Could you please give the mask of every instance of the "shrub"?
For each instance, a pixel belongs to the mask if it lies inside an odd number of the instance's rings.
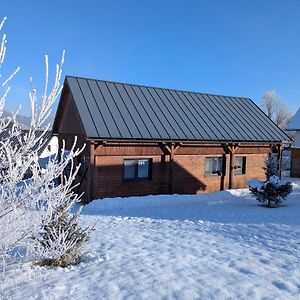
[[[265,167],[266,171],[265,172],[267,180],[265,181],[261,181],[257,179],[253,179],[248,183],[251,194],[255,196],[258,201],[262,203],[268,207],[278,207],[281,202],[286,199],[286,198],[292,191],[292,186],[291,182],[283,183],[277,175],[278,173],[277,161],[273,155],[269,155],[265,163]]]
[[[80,262],[82,250],[85,244],[90,238],[90,234],[93,228],[89,228],[83,229],[79,226],[78,221],[81,209],[78,210],[75,214],[71,214],[66,207],[59,207],[52,215],[52,219],[41,226],[41,230],[37,236],[33,236],[32,238],[35,244],[35,249],[38,256],[38,264],[44,266],[48,266],[65,267],[78,264]]]
[[[70,217],[70,209],[81,198],[73,193],[73,181],[80,167],[73,167],[74,161],[84,149],[76,149],[76,137],[73,146],[68,152],[63,145],[59,153],[49,160],[45,168],[41,167],[39,160],[39,153],[43,148],[43,143],[50,125],[47,121],[56,99],[61,92],[62,67],[64,60],[64,51],[63,53],[61,63],[57,65],[53,85],[49,86],[49,75],[48,56],[45,57],[45,88],[42,94],[38,93],[31,79],[32,89],[30,93],[31,113],[31,122],[28,132],[23,136],[21,124],[17,120],[17,113],[4,118],[4,104],[11,88],[10,82],[17,73],[19,68],[6,79],[2,77],[3,64],[5,59],[7,39],[6,35],[1,33],[6,17],[0,24],[0,65],[0,132],[3,136],[0,145],[0,269],[5,280],[5,270],[8,262],[17,262],[11,255],[12,251],[20,246],[28,248],[28,237],[33,236],[36,242],[35,247],[38,251],[38,256],[43,259],[55,264],[60,260],[60,264],[65,265],[76,262],[83,244],[88,238],[89,229],[82,230],[78,225],[78,220],[80,212]],[[66,168],[69,164],[73,166],[70,173],[58,182],[57,178],[62,178]],[[30,180],[23,180],[29,174]]]

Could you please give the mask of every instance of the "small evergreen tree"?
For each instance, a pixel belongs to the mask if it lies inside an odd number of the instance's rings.
[[[260,202],[264,204],[268,207],[278,207],[281,202],[286,199],[286,198],[292,191],[292,186],[291,182],[282,183],[278,176],[278,164],[276,158],[270,154],[266,160],[265,167],[266,181],[260,181],[256,179],[249,182],[249,189],[252,195],[256,196],[256,199]]]
[[[36,246],[36,252],[38,255],[38,264],[41,265],[61,267],[65,267],[78,264],[80,262],[82,250],[85,244],[90,238],[90,234],[93,228],[89,228],[83,229],[79,226],[78,221],[79,220],[81,208],[74,214],[70,214],[68,207],[65,204],[57,208],[55,213],[52,214],[52,219],[41,226],[41,230],[38,235],[32,237]]]
[[[267,181],[272,176],[278,176],[279,174],[278,166],[278,162],[275,156],[271,155],[271,153],[269,153],[267,160],[266,158],[265,167],[265,173]]]

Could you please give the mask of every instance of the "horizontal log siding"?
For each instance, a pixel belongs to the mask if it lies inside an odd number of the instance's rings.
[[[160,155],[162,152],[160,148],[157,144],[138,143],[139,144],[131,143],[108,143],[103,147],[98,147],[94,152],[95,155],[109,155],[107,156],[116,155]],[[197,155],[202,154],[206,155],[215,154],[220,154],[225,152],[221,144],[209,145],[201,144],[196,145],[183,145],[176,151],[176,155]],[[270,150],[270,145],[240,145],[235,154],[247,154],[245,153],[254,154],[256,153],[261,154],[268,153]],[[101,144],[99,141],[99,145]]]
[[[205,176],[205,158],[211,156],[220,156],[224,153],[220,152],[212,154],[210,153],[206,155],[175,155],[175,163],[173,183],[174,189],[174,193],[181,194],[187,194],[206,193],[219,191],[228,187],[229,161],[229,155],[225,156],[227,161],[226,165],[225,176]]]
[[[168,163],[161,163],[161,156],[146,156],[146,158],[153,158],[152,179],[138,182],[123,182],[123,161],[127,158],[145,158],[145,156],[136,156],[95,156],[95,169],[94,194],[96,197],[111,197],[120,196],[137,195],[160,194],[164,194],[168,193]]]
[[[247,183],[250,179],[255,178],[257,178],[261,180],[265,180],[265,172],[264,168],[266,157],[267,159],[268,151],[267,153],[261,154],[248,154],[243,156],[246,156],[246,174],[242,175],[235,175],[233,181],[233,188],[242,188],[247,187]],[[235,155],[238,156],[239,154]]]
[[[291,151],[291,177],[300,177],[300,148],[293,148]]]
[[[154,144],[141,144],[137,145],[132,143],[121,144],[115,143],[116,144],[91,145],[91,154],[95,156],[95,167],[93,177],[93,198],[137,195],[160,194],[167,194],[169,191],[169,155],[164,156],[160,147]],[[229,154],[224,152],[224,148],[220,145],[184,145],[179,148],[174,156],[173,171],[173,192],[179,194],[190,194],[214,192],[228,188],[229,180]],[[233,181],[233,188],[239,188],[246,187],[246,182],[255,177],[264,180],[264,161],[270,149],[270,145],[241,145],[236,152],[236,155],[244,155],[247,157],[246,170],[246,174],[234,176]],[[153,158],[152,180],[139,182],[123,182],[123,161],[127,158]],[[210,156],[222,156],[223,154],[226,158],[226,173],[224,177],[218,176],[204,176],[205,157]]]

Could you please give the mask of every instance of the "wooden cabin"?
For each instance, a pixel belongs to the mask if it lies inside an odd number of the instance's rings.
[[[293,145],[291,149],[291,177],[300,177],[300,107],[292,119],[287,126],[287,130],[291,131],[295,131],[295,136]]]
[[[276,151],[279,156],[282,143],[288,141],[289,137],[279,128],[248,98],[224,96],[121,83],[67,76],[64,85],[52,131],[58,136],[60,146],[65,139],[67,147],[71,147],[75,135],[78,136],[78,146],[86,145],[85,150],[78,159],[81,165],[77,180],[80,184],[80,192],[84,192],[84,198],[87,202],[93,199],[107,197],[158,194],[190,194],[214,192],[226,189],[245,187],[248,180],[254,177],[264,179],[264,161],[270,151]]]

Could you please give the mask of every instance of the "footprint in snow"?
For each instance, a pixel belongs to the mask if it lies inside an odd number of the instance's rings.
[[[269,260],[265,259],[260,259],[260,262],[264,264],[268,264],[271,262]]]
[[[281,290],[289,291],[289,290],[288,286],[284,283],[279,281],[273,281],[272,284],[277,288]]]
[[[239,272],[244,274],[247,275],[254,275],[254,273],[248,269],[244,268],[239,268],[238,270]]]

